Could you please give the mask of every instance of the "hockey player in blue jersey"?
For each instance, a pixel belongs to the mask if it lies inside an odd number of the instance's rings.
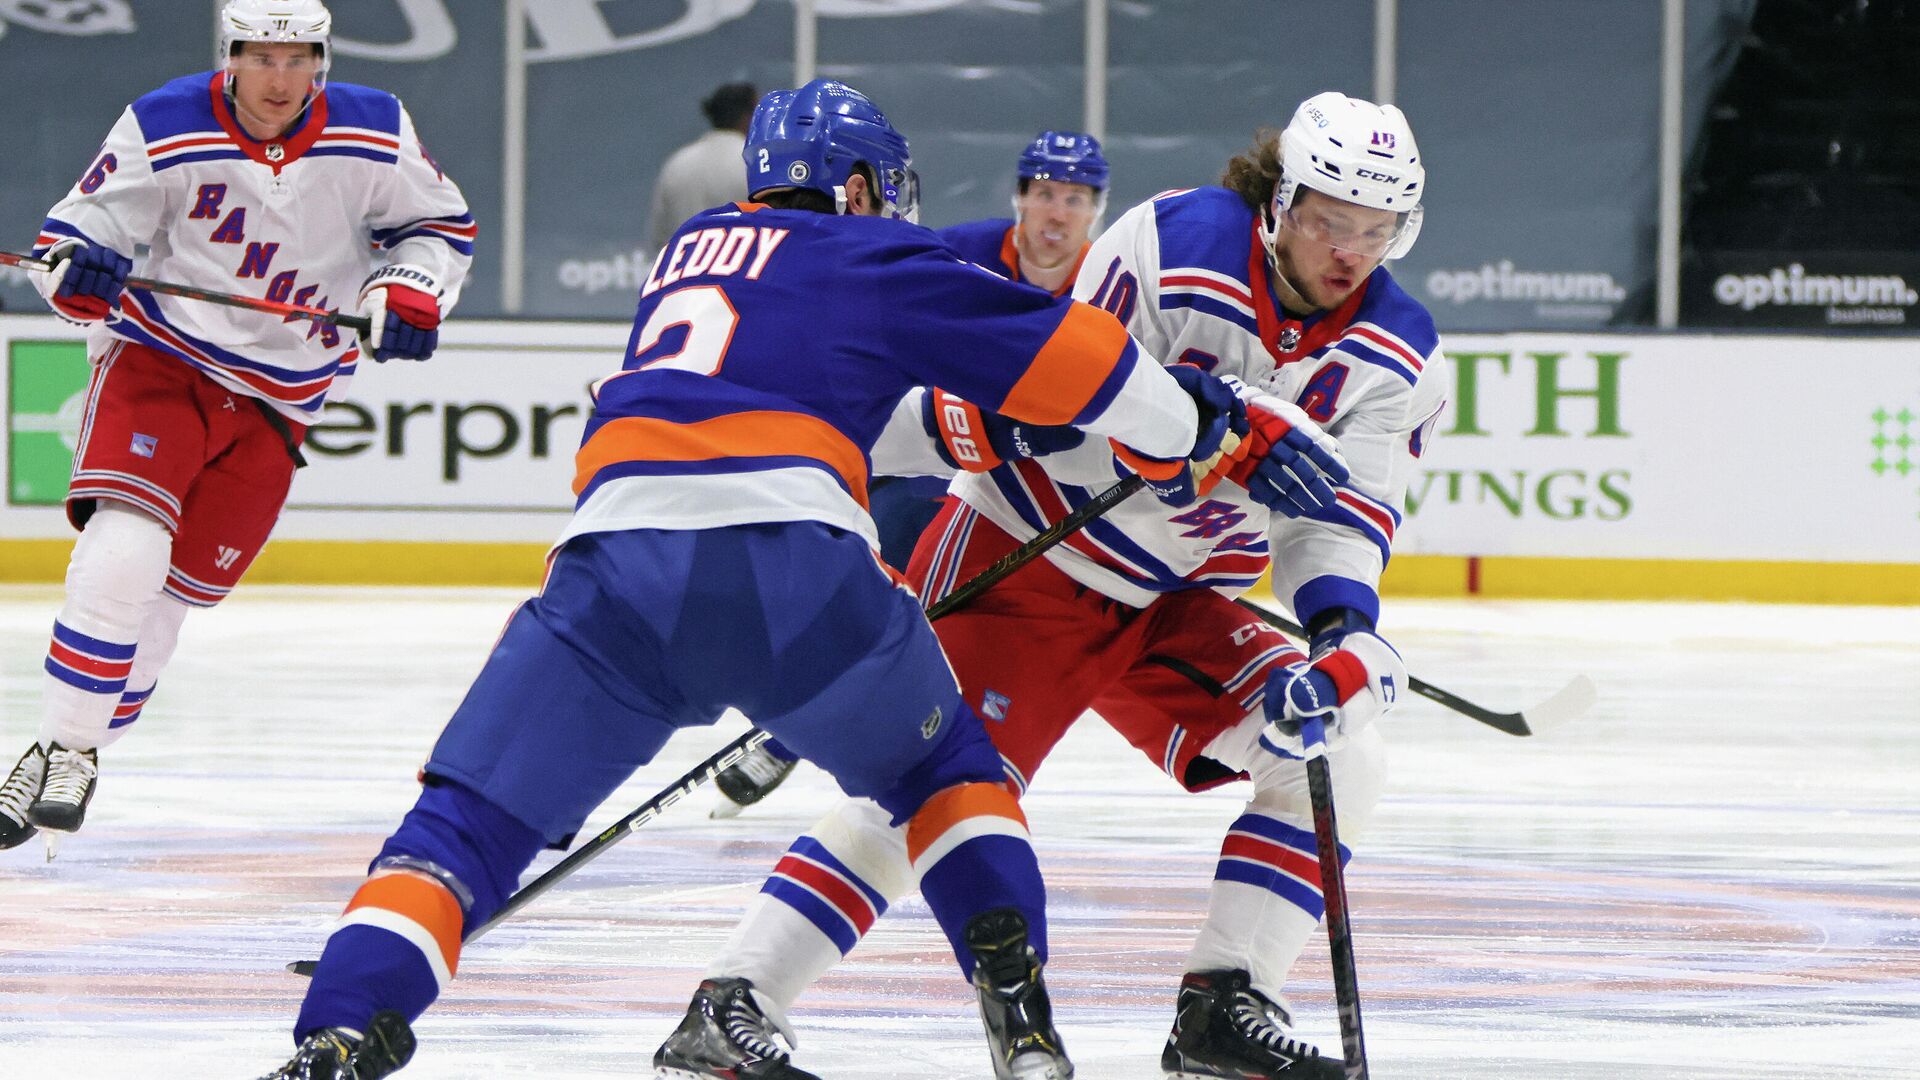
[[[601,381],[577,458],[575,514],[557,544],[541,593],[519,608],[432,751],[418,802],[380,852],[323,951],[295,1027],[297,1055],[273,1077],[372,1080],[404,1065],[414,1045],[409,1027],[457,970],[463,933],[498,911],[537,851],[574,833],[594,808],[681,727],[710,724],[732,705],[902,824],[923,891],[979,997],[998,1076],[1066,1080],[1073,1072],[1052,1025],[1041,969],[1046,957],[1043,886],[1017,802],[1002,784],[999,757],[958,688],[916,599],[878,559],[865,495],[874,453],[910,387],[939,383],[1027,423],[1084,425],[1170,490],[1221,458],[1234,409],[1226,386],[1195,371],[1172,377],[1099,308],[1010,284],[960,260],[929,231],[911,224],[917,188],[905,140],[863,95],[830,80],[763,98],[745,146],[751,202],[718,207],[689,219],[660,253],[643,287],[622,370]],[[738,980],[702,984],[695,1007],[771,1037],[778,1023]],[[704,1075],[729,1048],[682,1040],[658,1062],[669,1074]],[[804,1078],[777,1061],[739,1076]]]
[[[1017,189],[1012,198],[1014,218],[989,218],[936,230],[960,257],[1002,276],[1061,296],[1068,292],[1089,246],[1089,236],[1104,210],[1110,170],[1097,138],[1076,131],[1042,131],[1023,149],[1016,166]],[[948,458],[937,475],[879,476],[871,486],[872,515],[879,531],[882,557],[892,566],[905,569],[922,532],[938,512],[957,464]],[[797,756],[777,740],[769,740],[715,778],[720,795],[712,816],[731,817],[777,788],[797,766]],[[1026,425],[995,414],[975,413],[986,429],[990,446],[999,457],[1039,456],[1079,446],[1085,436],[1075,427]],[[923,422],[929,436],[938,436],[930,397],[924,397]]]
[[[1227,481],[1186,507],[1129,499],[996,587],[991,606],[968,606],[933,624],[969,702],[987,719],[1010,786],[1023,792],[1066,732],[1089,708],[1177,782],[1194,792],[1251,780],[1245,811],[1227,828],[1212,875],[1208,912],[1187,959],[1161,1067],[1178,1080],[1336,1080],[1344,1066],[1296,1036],[1283,989],[1323,912],[1312,812],[1296,722],[1308,712],[1324,716],[1344,848],[1362,838],[1385,785],[1386,749],[1375,720],[1406,685],[1404,664],[1379,633],[1379,577],[1390,555],[1406,486],[1431,438],[1445,394],[1445,362],[1430,315],[1398,286],[1383,261],[1404,255],[1419,232],[1425,171],[1410,128],[1399,110],[1327,92],[1302,103],[1288,124],[1230,162],[1219,186],[1165,192],[1127,211],[1093,243],[1072,292],[1115,313],[1152,355],[1243,379],[1253,431]],[[708,974],[751,982],[770,1008],[788,1008],[914,884],[894,826],[859,800],[845,800],[791,846]],[[969,462],[908,566],[908,578],[930,602],[1079,505],[1116,476],[1097,444],[1033,458]],[[1335,437],[1348,470],[1318,504],[1307,505],[1275,485],[1276,452],[1306,432]],[[1308,655],[1232,602],[1270,567],[1274,590],[1311,632]]]

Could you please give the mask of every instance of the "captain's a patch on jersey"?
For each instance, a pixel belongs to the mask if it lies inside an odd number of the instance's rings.
[[[1010,701],[1009,697],[988,688],[983,695],[982,715],[987,718],[998,721],[1005,720]]]

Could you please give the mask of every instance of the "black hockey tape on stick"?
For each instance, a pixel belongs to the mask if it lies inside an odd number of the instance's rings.
[[[647,802],[612,825],[512,895],[492,917],[463,937],[470,943],[535,898],[555,886],[634,831],[738,761],[770,737],[768,733],[754,728],[727,745]],[[930,621],[951,613],[1145,487],[1145,479],[1135,474],[1111,486],[928,607],[926,614]],[[289,972],[311,977],[318,961],[305,960],[288,963]]]
[[[334,324],[361,334],[369,334],[371,323],[367,318],[314,307],[216,291],[140,277],[128,277],[125,282],[126,287],[245,309],[286,318],[300,318],[322,323]],[[0,265],[10,265],[29,270],[45,272],[53,269],[53,265],[37,258],[0,250]]]
[[[1591,679],[1584,674],[1577,676],[1564,687],[1537,705],[1522,712],[1501,713],[1490,710],[1433,685],[1415,676],[1409,676],[1409,685],[1414,692],[1456,712],[1508,734],[1523,737],[1539,734],[1584,713],[1597,699],[1597,689]],[[1276,612],[1247,600],[1239,599],[1237,603],[1284,633],[1304,643],[1309,639],[1304,628]]]
[[[1323,751],[1310,757],[1305,763],[1308,780],[1324,903],[1325,921],[1342,1043],[1345,1080],[1369,1080],[1363,1032],[1357,970],[1331,784],[1330,767]],[[1310,745],[1324,749],[1324,720],[1318,716],[1304,718],[1301,725]]]

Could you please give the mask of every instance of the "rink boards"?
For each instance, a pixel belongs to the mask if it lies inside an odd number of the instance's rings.
[[[1410,487],[1387,590],[1405,595],[1741,598],[1821,602],[1920,603],[1920,380],[1911,339],[1796,336],[1517,334],[1448,336],[1448,409]],[[532,584],[569,508],[572,457],[588,407],[586,385],[617,366],[628,328],[616,323],[454,321],[430,364],[368,365],[312,432],[288,512],[249,580],[273,582],[429,584]],[[0,528],[0,580],[53,581],[62,573],[70,535],[59,508],[89,371],[77,330],[49,316],[0,316],[0,401],[8,421],[0,461],[7,482]]]

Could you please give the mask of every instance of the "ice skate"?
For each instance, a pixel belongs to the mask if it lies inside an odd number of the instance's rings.
[[[29,818],[29,809],[40,794],[47,770],[47,748],[36,742],[25,751],[12,769],[0,791],[0,850],[16,847],[33,837],[38,830]]]
[[[763,799],[784,782],[797,766],[797,760],[785,760],[772,753],[763,745],[748,752],[740,761],[717,774],[714,780],[722,797],[710,813],[711,818],[719,819],[737,816],[747,807]]]
[[[49,744],[44,784],[27,812],[31,824],[47,830],[70,833],[79,830],[97,785],[98,767],[97,749],[69,750],[57,743]]]
[[[1167,1077],[1189,1080],[1229,1077],[1235,1080],[1339,1080],[1345,1075],[1343,1062],[1321,1056],[1315,1046],[1295,1038],[1287,1008],[1253,989],[1247,971],[1220,970],[1185,974],[1180,988],[1174,1024],[1160,1062]]]
[[[327,1028],[311,1033],[301,1044],[291,1061],[261,1080],[377,1080],[402,1068],[413,1055],[416,1043],[408,1025],[399,1012],[389,1010],[374,1014],[363,1037],[356,1037],[342,1028]]]
[[[791,1066],[788,1053],[774,1041],[776,1035],[797,1048],[797,1039],[783,1018],[769,1007],[745,978],[707,979],[700,984],[681,1024],[654,1054],[656,1076],[678,1080],[820,1080],[815,1075]]]
[[[1016,910],[1001,909],[977,915],[967,926],[965,940],[975,959],[974,983],[978,991],[982,1016],[993,1059],[996,1080],[1071,1080],[1075,1072],[1051,1019],[1051,1005],[1035,952],[1028,943],[1026,919]]]

